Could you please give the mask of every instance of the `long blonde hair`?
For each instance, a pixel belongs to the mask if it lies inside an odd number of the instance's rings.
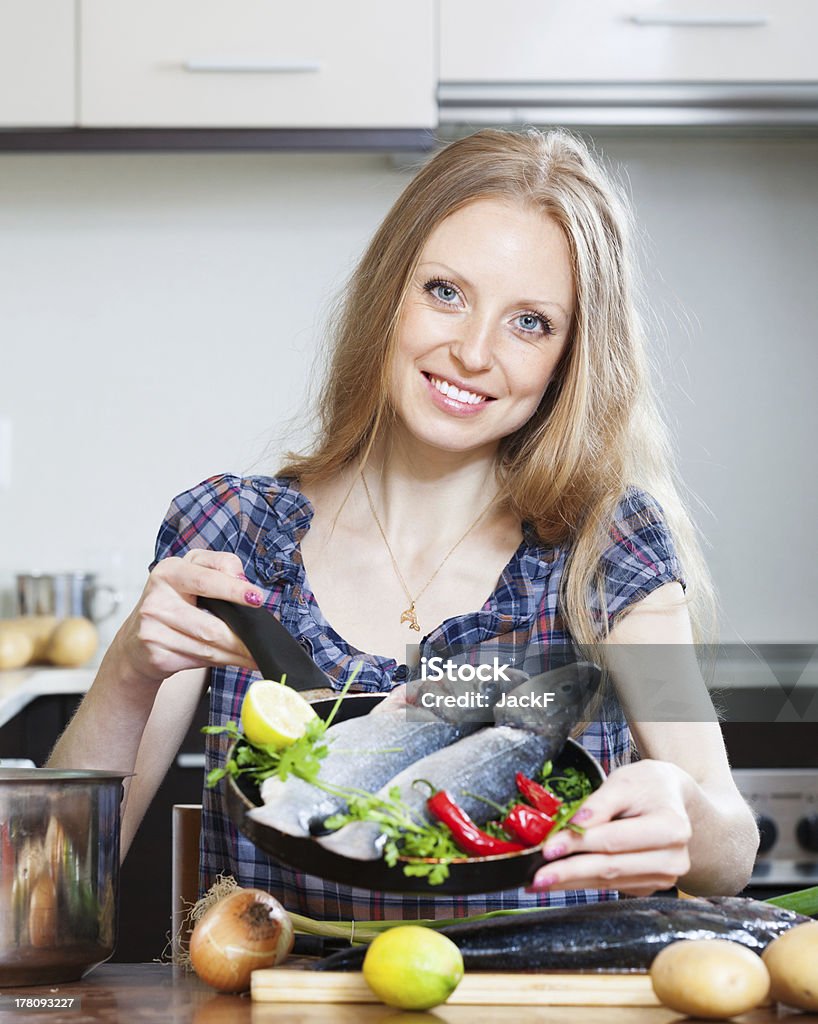
[[[581,140],[565,132],[483,130],[446,146],[417,174],[389,211],[354,272],[337,319],[335,339],[322,388],[317,442],[307,455],[290,455],[280,474],[297,478],[327,479],[364,454],[390,418],[389,373],[401,309],[423,247],[438,224],[468,203],[488,197],[516,201],[556,219],[570,246],[577,302],[569,343],[534,417],[501,443],[497,473],[503,500],[520,520],[531,524],[545,544],[567,543],[570,553],[562,590],[563,616],[576,642],[591,645],[601,637],[588,597],[595,589],[604,610],[603,580],[599,578],[599,555],[610,543],[610,529],[617,506],[629,484],[643,488],[662,504],[685,574],[687,598],[697,640],[712,631],[714,603],[709,579],[692,524],[679,494],[667,435],[650,386],[642,325],[636,306],[630,245],[630,214],[624,195]]]

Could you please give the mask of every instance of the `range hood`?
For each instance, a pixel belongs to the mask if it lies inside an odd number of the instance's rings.
[[[652,82],[623,83],[469,82],[440,82],[438,89],[440,127],[448,132],[490,125],[559,125],[594,128],[700,128],[729,127],[752,129],[818,128],[818,82],[754,83]]]

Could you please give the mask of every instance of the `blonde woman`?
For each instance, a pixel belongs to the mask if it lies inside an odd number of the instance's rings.
[[[275,477],[216,476],[175,498],[158,537],[156,559],[142,598],[118,634],[81,709],[53,753],[51,765],[137,769],[125,806],[123,845],[128,844],[184,733],[209,677],[213,725],[236,718],[255,667],[246,650],[222,623],[195,606],[199,594],[266,607],[300,638],[337,691],[359,663],[358,690],[391,691],[407,679],[407,645],[420,643],[420,652],[510,637],[528,647],[601,643],[611,652],[650,643],[688,650],[709,619],[710,589],[696,540],[673,483],[668,450],[646,377],[642,333],[634,305],[625,207],[605,173],[582,143],[563,133],[482,131],[442,149],[406,188],[374,237],[351,281],[318,401],[318,437],[310,453],[291,457]],[[579,738],[611,774],[583,809],[584,836],[560,833],[546,844],[543,865],[530,888],[473,898],[409,898],[330,884],[274,865],[231,826],[217,792],[204,791],[202,886],[222,871],[278,894],[289,908],[317,917],[448,916],[502,907],[579,902],[648,893],[678,884],[692,893],[736,893],[748,880],[757,846],[755,821],[733,785],[717,723],[641,722],[633,715],[632,730],[612,719],[591,722]],[[208,737],[208,768],[220,764],[225,748],[219,737]],[[632,737],[642,758],[628,764]]]

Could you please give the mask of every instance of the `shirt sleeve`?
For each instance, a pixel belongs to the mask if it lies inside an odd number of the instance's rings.
[[[173,556],[181,557],[189,551],[195,549],[237,552],[241,532],[240,479],[234,476],[220,475],[210,478],[174,498],[159,530],[155,548],[155,558],[148,569],[152,569],[161,559]]]
[[[636,488],[629,488],[619,505],[610,530],[610,543],[601,556],[600,567],[606,601],[606,608],[609,627],[631,606],[665,583],[675,581],[686,587],[683,573],[662,507],[652,496]],[[594,596],[593,604],[597,607],[598,603]]]

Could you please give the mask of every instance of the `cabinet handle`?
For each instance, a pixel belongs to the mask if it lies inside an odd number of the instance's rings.
[[[283,74],[320,72],[322,67],[321,62],[314,60],[277,60],[258,58],[226,57],[205,57],[190,57],[182,62],[183,71],[194,73],[203,72],[230,73],[264,73]]]
[[[710,28],[723,27],[740,28],[763,27],[769,24],[771,19],[766,15],[690,15],[669,13],[667,14],[640,14],[630,16],[628,20],[639,26],[646,27],[693,27]]]
[[[176,764],[179,769],[205,769],[205,753],[179,753],[176,758]]]

